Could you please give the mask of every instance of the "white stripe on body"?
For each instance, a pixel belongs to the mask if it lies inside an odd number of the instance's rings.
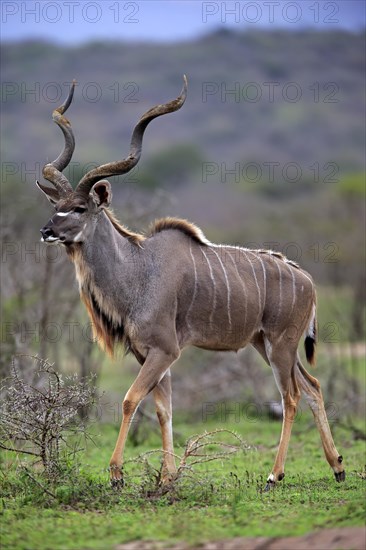
[[[266,271],[265,266],[262,259],[260,254],[258,252],[258,257],[261,263],[262,268],[263,272],[263,283],[264,287],[263,289],[264,293],[263,302],[263,307],[264,307],[266,299]]]
[[[278,261],[280,259],[275,257],[277,256],[272,256],[275,261],[279,275],[279,301],[278,308],[276,312],[275,323],[276,324],[278,319],[280,318],[282,307],[282,271]]]
[[[259,310],[257,318],[255,321],[254,328],[258,325],[259,320],[262,313],[262,300],[260,287],[258,281],[253,264],[247,253],[249,252],[253,254],[256,257],[255,253],[249,249],[243,249],[245,252],[246,257],[251,266],[256,285],[258,293],[259,306]]]
[[[227,301],[228,319],[230,328],[232,324],[231,319],[231,312],[230,307],[231,291],[230,286],[225,267],[220,257],[217,252],[213,250],[219,261],[224,274],[226,284],[227,288]]]
[[[209,269],[210,273],[210,277],[213,285],[213,301],[212,308],[209,320],[211,326],[213,323],[213,318],[216,308],[217,303],[216,290],[216,282],[214,276],[214,275],[210,261],[203,249],[201,247],[201,250],[207,262]]]
[[[243,280],[240,274],[236,263],[230,252],[228,252],[229,256],[231,259],[233,263],[241,283],[243,289],[243,293],[245,298],[244,313],[244,327],[246,327],[247,319],[247,307],[248,301],[247,290]]]
[[[192,299],[186,314],[186,320],[189,328],[191,328],[189,322],[189,315],[192,308],[197,295],[197,283],[198,281],[196,264],[193,253],[192,252],[192,247],[190,242],[190,253],[193,264],[195,280],[194,285],[194,289]]]

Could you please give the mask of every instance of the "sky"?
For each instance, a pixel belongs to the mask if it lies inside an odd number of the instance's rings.
[[[94,40],[113,40],[170,42],[188,40],[201,36],[221,27],[230,29],[243,30],[256,28],[283,28],[294,30],[311,27],[315,29],[340,29],[357,30],[365,28],[365,0],[299,0],[295,1],[281,0],[227,1],[168,0],[162,1],[148,0],[136,1],[108,0],[90,1],[86,0],[52,1],[45,0],[39,1],[1,0],[1,37],[2,41],[33,39],[40,38],[66,44],[77,44]]]

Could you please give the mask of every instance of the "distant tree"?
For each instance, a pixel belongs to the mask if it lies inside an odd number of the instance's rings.
[[[174,188],[186,184],[194,179],[194,175],[202,169],[203,158],[200,152],[193,146],[187,143],[172,146],[153,156],[145,162],[143,168],[137,177],[138,183],[147,188],[165,187]]]
[[[342,179],[337,187],[336,192],[341,203],[341,214],[335,221],[335,225],[338,229],[337,236],[341,244],[342,256],[343,277],[352,288],[353,296],[352,311],[351,315],[352,321],[352,330],[350,336],[350,340],[362,340],[365,336],[366,271],[365,237],[365,215],[366,183],[365,174],[353,174]]]

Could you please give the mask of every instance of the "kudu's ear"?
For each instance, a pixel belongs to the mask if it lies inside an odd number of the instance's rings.
[[[92,186],[91,194],[94,200],[98,207],[107,207],[110,205],[112,198],[112,192],[110,183],[106,180],[101,180]]]
[[[44,193],[49,201],[54,205],[60,200],[59,192],[55,188],[51,188],[42,184],[37,180],[36,179],[36,184],[39,189]]]

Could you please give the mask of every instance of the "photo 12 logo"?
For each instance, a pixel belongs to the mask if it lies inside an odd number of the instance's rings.
[[[74,23],[83,22],[89,24],[94,24],[102,22],[111,22],[119,24],[134,24],[139,23],[139,15],[140,5],[136,2],[106,2],[102,1],[98,2],[58,1],[31,1],[5,1],[1,3],[1,22],[4,24],[14,21],[21,24],[36,23],[48,23],[52,24],[59,23]]]
[[[202,102],[206,103],[213,100],[223,103],[242,103],[240,102],[253,103],[264,102],[271,103],[280,102],[297,103],[301,100],[316,103],[337,103],[340,101],[338,96],[340,89],[339,85],[335,82],[311,82],[305,86],[295,81],[282,82],[276,81],[271,81],[257,82],[253,81],[247,82],[227,82],[207,81],[202,83]]]
[[[301,22],[311,24],[336,24],[340,22],[338,17],[340,9],[337,2],[319,2],[303,1],[299,2],[267,1],[258,1],[238,2],[202,2],[202,23],[208,23],[215,22],[219,23],[252,24],[258,23],[267,24],[295,24]]]
[[[53,81],[44,83],[38,82],[24,82],[7,81],[2,83],[1,88],[1,102],[4,103],[16,101],[23,103],[29,102],[59,104],[64,96],[70,89],[72,82],[64,82],[62,83]],[[116,81],[110,83],[101,83],[94,81],[77,83],[75,85],[78,89],[78,93],[81,97],[83,101],[90,103],[96,103],[104,97],[112,98],[114,103],[138,103],[139,85],[135,82],[127,82],[123,83]]]

